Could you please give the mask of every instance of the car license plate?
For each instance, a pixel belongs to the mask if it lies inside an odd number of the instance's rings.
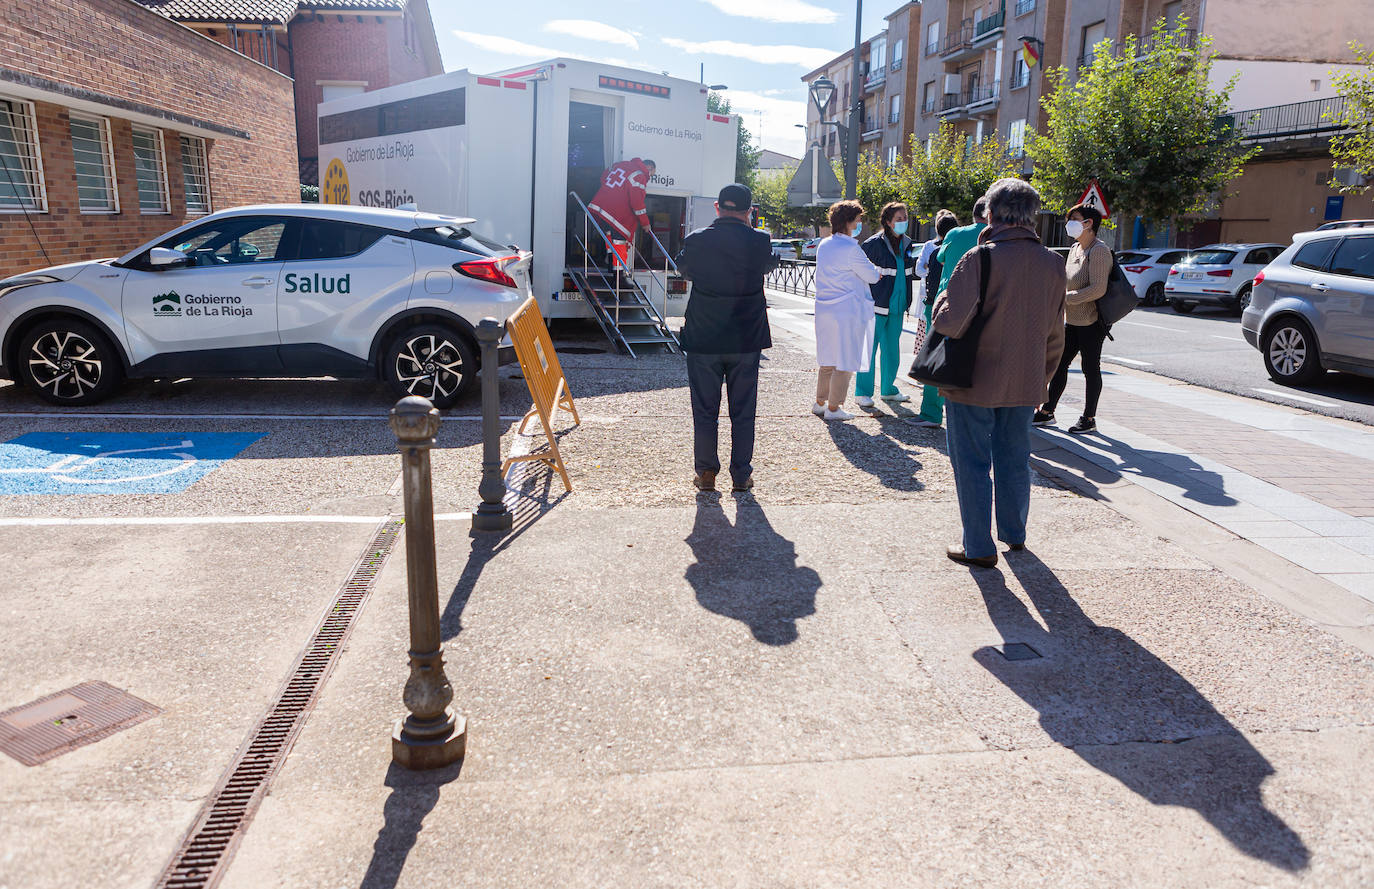
[[[1181,277],[1185,280],[1201,280],[1205,277],[1205,273],[1201,272],[1184,272]]]

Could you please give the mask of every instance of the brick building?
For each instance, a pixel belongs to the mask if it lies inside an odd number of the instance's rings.
[[[444,73],[427,0],[137,0],[142,4],[295,79],[296,126],[301,183],[318,185],[317,105],[322,101]]]
[[[1044,131],[1046,116],[1040,105],[1046,67],[1067,67],[1071,82],[1080,67],[1091,64],[1096,45],[1108,38],[1115,49],[1127,35],[1146,37],[1160,18],[1170,25],[1187,18],[1186,41],[1203,34],[1213,39],[1212,87],[1218,90],[1234,75],[1239,78],[1230,100],[1237,124],[1246,120],[1245,137],[1265,147],[1213,213],[1186,234],[1170,222],[1151,227],[1142,221],[1119,235],[1132,244],[1179,243],[1187,246],[1219,240],[1269,240],[1286,243],[1289,235],[1319,225],[1336,193],[1330,186],[1330,121],[1321,117],[1337,99],[1329,75],[1355,61],[1347,42],[1353,39],[1374,46],[1374,19],[1368,15],[1370,0],[1327,0],[1318,16],[1306,0],[911,0],[887,16],[887,29],[860,45],[861,151],[892,163],[906,155],[912,137],[919,147],[946,121],[975,143],[995,133],[1022,162],[1023,175],[1034,176],[1024,148],[1027,132]],[[840,86],[826,113],[826,120],[839,120],[848,112],[852,50],[802,77],[808,85],[824,74]],[[808,137],[819,140],[828,156],[840,155],[836,129],[822,125],[813,104],[808,103]],[[1346,218],[1374,215],[1370,196],[1341,198],[1339,213]],[[1042,58],[1038,65],[1029,65],[1021,38],[1028,38]]]
[[[292,80],[128,0],[7,0],[0,32],[0,276],[52,264],[121,254],[142,242],[212,210],[246,203],[298,201]]]

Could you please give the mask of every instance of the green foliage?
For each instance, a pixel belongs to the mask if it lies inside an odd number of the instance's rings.
[[[1234,131],[1224,124],[1235,77],[1220,92],[1209,89],[1211,38],[1202,38],[1194,50],[1185,45],[1186,18],[1170,30],[1162,20],[1156,24],[1143,54],[1135,35],[1129,36],[1115,49],[1109,39],[1095,46],[1091,67],[1080,71],[1072,86],[1063,67],[1044,72],[1053,90],[1041,100],[1049,121],[1045,135],[1030,135],[1027,150],[1034,162],[1036,183],[1048,209],[1062,211],[1074,203],[1092,178],[1099,180],[1112,211],[1158,219],[1203,212],[1259,149],[1245,150]]]
[[[970,222],[973,205],[997,179],[1018,176],[1018,162],[1009,156],[1006,145],[994,134],[986,135],[982,142],[975,144],[971,135],[961,132],[946,120],[932,137],[929,150],[913,137],[911,143],[912,162],[894,168],[901,182],[900,191],[912,214],[923,223],[930,223],[939,209],[950,209],[966,224]]]
[[[1374,177],[1374,50],[1367,49],[1357,42],[1351,42],[1351,48],[1364,69],[1360,71],[1349,71],[1335,74],[1332,79],[1339,93],[1346,97],[1346,105],[1339,122],[1350,130],[1332,138],[1331,149],[1335,167],[1350,167],[1367,177]],[[1345,186],[1333,180],[1332,186],[1348,193],[1364,193],[1370,186]]]
[[[797,167],[788,167],[781,172],[766,176],[758,176],[756,184],[752,187],[754,199],[774,233],[783,236],[789,236],[809,226],[819,226],[826,223],[827,207],[805,208],[787,207],[787,187]]]
[[[758,183],[757,174],[760,150],[753,145],[753,137],[741,118],[737,139],[736,156],[735,181],[754,189]],[[708,92],[707,103],[707,111],[711,113],[724,114],[732,114],[730,101],[718,92]]]
[[[319,186],[300,183],[300,199],[302,203],[318,203],[320,199],[320,191]]]

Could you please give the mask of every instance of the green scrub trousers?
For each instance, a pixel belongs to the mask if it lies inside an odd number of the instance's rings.
[[[940,396],[937,387],[925,385],[923,389],[919,417],[924,420],[937,424],[943,422],[943,411],[944,399]],[[928,337],[931,331],[933,306],[927,304],[924,308],[924,314]]]
[[[899,394],[895,381],[900,359],[900,340],[906,308],[908,303],[907,284],[904,267],[905,251],[901,251],[899,255],[894,284],[887,315],[875,314],[874,324],[873,351],[870,357],[869,370],[856,374],[855,393],[858,397],[874,397],[874,370],[876,366],[881,373],[880,391],[882,396],[890,396]]]

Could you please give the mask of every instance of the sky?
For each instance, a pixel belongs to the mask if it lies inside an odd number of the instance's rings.
[[[514,5],[466,0],[429,0],[445,70],[468,69],[476,73],[487,73],[558,56],[575,57],[657,72],[698,81],[703,63],[706,84],[726,84],[725,94],[761,147],[800,157],[804,147],[804,131],[793,126],[805,123],[807,91],[800,77],[853,46],[855,4],[846,0],[523,0]],[[883,5],[869,3],[864,10],[863,38],[872,37],[884,28],[883,16],[900,7],[900,0]]]

